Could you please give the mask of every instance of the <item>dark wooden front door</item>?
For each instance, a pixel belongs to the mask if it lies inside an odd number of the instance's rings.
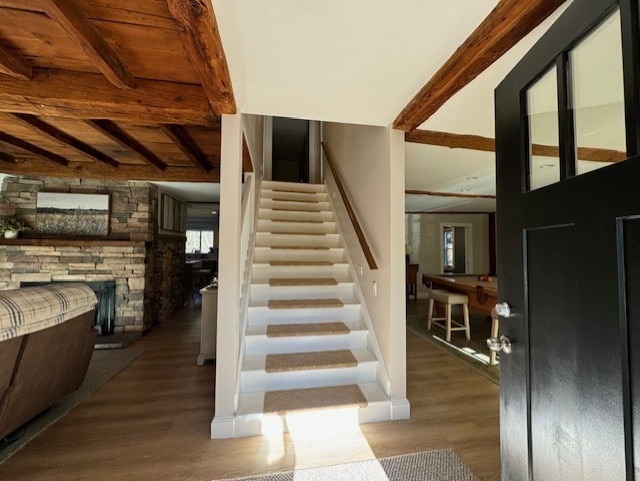
[[[496,115],[498,262],[500,298],[509,304],[512,314],[501,320],[501,333],[511,339],[513,351],[500,356],[502,481],[597,481],[640,480],[640,159],[638,155],[638,71],[638,11],[636,2],[576,0],[496,90]]]

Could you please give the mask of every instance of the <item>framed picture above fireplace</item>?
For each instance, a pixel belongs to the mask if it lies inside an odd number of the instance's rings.
[[[109,217],[110,199],[109,194],[52,193],[46,192],[38,192],[36,207],[36,231],[41,234],[67,236],[78,236],[97,237],[109,235]]]

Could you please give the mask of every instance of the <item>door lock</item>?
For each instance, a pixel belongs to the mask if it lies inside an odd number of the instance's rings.
[[[512,344],[510,339],[506,335],[502,335],[499,339],[494,337],[487,339],[487,345],[490,350],[494,352],[499,352],[501,351],[507,354],[511,353],[512,349]]]

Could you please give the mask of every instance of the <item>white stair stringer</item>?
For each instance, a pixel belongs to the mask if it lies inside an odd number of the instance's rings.
[[[252,261],[247,316],[247,326],[241,342],[241,362],[236,395],[238,402],[232,429],[234,437],[258,435],[277,425],[283,432],[288,431],[287,420],[289,415],[310,415],[344,413],[362,423],[392,420],[392,408],[387,377],[375,339],[359,287],[324,185],[262,181]],[[289,396],[285,391],[315,389],[349,389],[357,391],[357,385],[366,400],[366,406],[359,402],[332,403],[330,407],[296,407],[292,412],[284,413],[273,404],[274,396]],[[334,352],[347,353],[351,360],[344,362],[319,361],[312,365],[287,365],[290,359],[309,355],[313,359],[331,358]],[[276,356],[284,365],[275,370],[266,368],[268,356]],[[264,403],[267,392],[271,400],[270,410]],[[284,333],[276,334],[268,329],[282,329]],[[296,331],[302,326],[303,333]]]

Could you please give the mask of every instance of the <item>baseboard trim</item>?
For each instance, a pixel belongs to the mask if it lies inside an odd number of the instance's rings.
[[[391,419],[394,420],[410,419],[410,404],[407,398],[400,399],[393,399],[391,402]]]
[[[226,417],[214,417],[211,423],[211,439],[224,439],[233,438],[235,434],[235,416],[228,416]]]

